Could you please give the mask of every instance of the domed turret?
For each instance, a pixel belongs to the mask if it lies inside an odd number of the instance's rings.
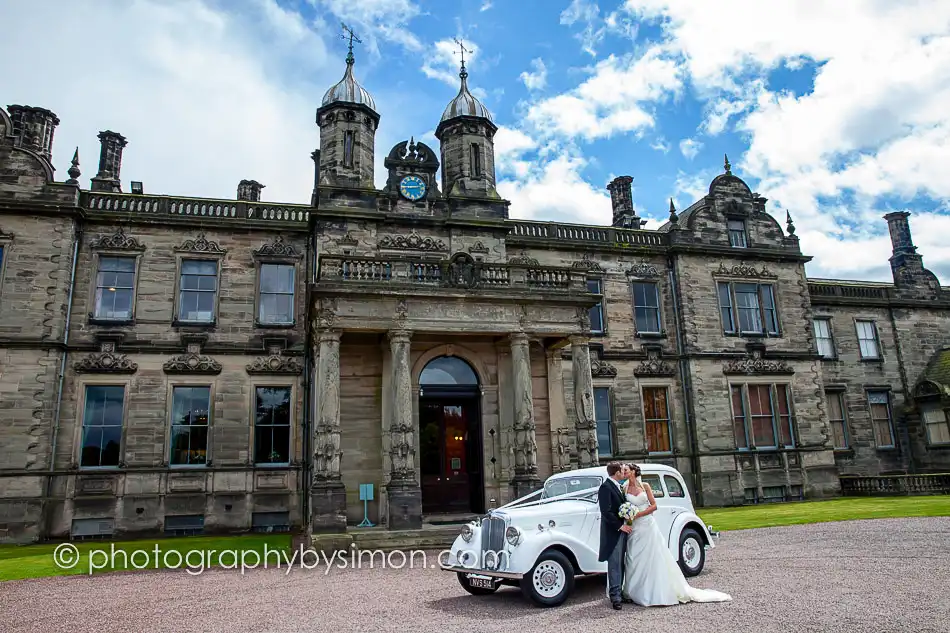
[[[356,81],[353,72],[355,60],[353,54],[353,40],[359,41],[348,28],[344,27],[349,34],[349,49],[343,78],[327,91],[317,112],[316,121],[320,128],[320,182],[324,185],[364,189],[374,189],[374,161],[375,133],[380,119],[375,102],[367,90]]]
[[[443,190],[447,197],[455,197],[500,199],[495,188],[494,146],[493,139],[497,129],[487,108],[470,93],[467,82],[468,74],[466,70],[463,56],[459,75],[461,80],[460,90],[448,105],[435,132],[441,146]]]

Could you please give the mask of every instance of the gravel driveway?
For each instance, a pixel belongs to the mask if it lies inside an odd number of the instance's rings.
[[[605,578],[578,579],[574,595],[560,608],[540,609],[530,606],[515,588],[504,588],[490,597],[472,597],[461,589],[453,575],[432,569],[369,569],[265,570],[237,571],[215,570],[194,576],[182,571],[116,573],[92,578],[81,576],[0,583],[0,631],[13,632],[227,632],[348,632],[363,631],[518,632],[671,631],[714,633],[739,631],[772,632],[947,632],[950,628],[950,517],[829,523],[724,533],[719,547],[711,553],[704,573],[690,584],[730,592],[734,602],[647,609],[628,604],[620,613],[610,609],[605,597]]]

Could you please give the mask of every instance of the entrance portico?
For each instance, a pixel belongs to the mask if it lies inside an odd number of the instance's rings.
[[[550,288],[483,289],[477,297],[450,287],[413,288],[411,281],[394,293],[396,284],[387,284],[385,295],[373,280],[351,278],[345,266],[331,267],[323,260],[343,258],[323,256],[320,263],[321,279],[311,286],[317,414],[313,430],[314,463],[311,525],[314,532],[346,530],[348,496],[354,483],[346,480],[348,457],[341,443],[340,379],[354,371],[346,365],[361,354],[347,352],[351,340],[372,349],[366,342],[375,339],[381,357],[378,408],[381,426],[379,520],[391,530],[421,528],[423,514],[483,512],[490,501],[503,501],[528,494],[541,486],[540,460],[544,465],[544,476],[563,467],[564,439],[573,435],[581,464],[596,462],[596,430],[593,413],[593,394],[587,338],[587,311],[597,300],[587,294],[582,275],[576,285],[569,271],[559,271],[564,283]],[[577,423],[572,433],[565,433],[564,394],[550,383],[560,383],[560,347],[572,344]],[[536,391],[532,373],[543,376],[549,388]],[[535,398],[558,400],[536,411]],[[539,461],[539,443],[546,449]]]

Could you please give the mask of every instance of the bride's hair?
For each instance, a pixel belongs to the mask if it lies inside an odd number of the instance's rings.
[[[634,477],[638,484],[642,486],[641,471],[640,467],[633,463],[628,463],[627,466],[629,470],[633,473]]]

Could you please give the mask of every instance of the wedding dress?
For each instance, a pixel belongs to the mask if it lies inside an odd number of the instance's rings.
[[[723,602],[732,600],[731,596],[722,592],[691,587],[668,548],[666,540],[660,531],[652,514],[634,520],[628,539],[625,555],[622,595],[642,606],[666,606],[690,602]],[[638,495],[626,494],[626,500],[641,508],[648,506],[649,502],[646,492],[642,490]]]

